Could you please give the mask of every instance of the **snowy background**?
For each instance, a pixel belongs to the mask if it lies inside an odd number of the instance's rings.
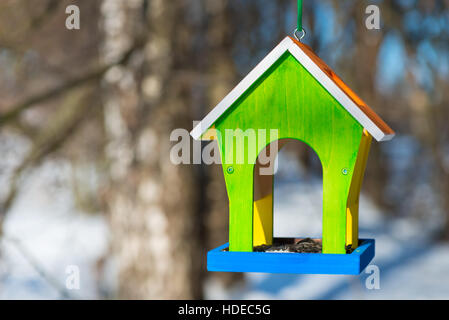
[[[0,299],[88,299],[103,298],[107,289],[114,288],[114,266],[107,268],[106,276],[98,272],[98,264],[108,253],[109,226],[101,214],[86,214],[76,209],[71,188],[71,168],[69,163],[57,159],[45,163],[29,172],[19,196],[7,219],[1,245],[0,274]],[[217,282],[209,281],[206,286],[206,298],[211,299],[449,299],[449,278],[446,273],[449,268],[449,244],[436,244],[431,241],[436,224],[408,218],[386,219],[366,195],[362,195],[360,211],[360,238],[376,238],[376,256],[372,263],[380,268],[380,290],[368,290],[365,285],[368,276],[365,272],[356,276],[246,274],[244,282],[230,289],[225,289]],[[275,236],[300,236],[321,237],[321,208],[322,194],[320,177],[308,176],[290,155],[282,151],[275,183]],[[23,145],[23,151],[16,147],[14,153],[0,159],[2,168],[14,168],[14,162],[27,148],[26,143],[17,141],[17,136],[2,136],[2,148],[7,148],[8,144]],[[80,290],[66,290],[68,266],[78,266],[80,273]],[[7,169],[2,175],[7,177]]]

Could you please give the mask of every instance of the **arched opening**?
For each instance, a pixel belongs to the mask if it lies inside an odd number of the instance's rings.
[[[290,238],[307,237],[321,239],[322,235],[322,205],[323,201],[322,174],[322,168],[320,160],[318,156],[313,149],[303,142],[296,140],[289,140],[287,144],[279,151],[277,158],[277,170],[274,176],[274,207],[273,212],[274,218],[273,235],[277,238]]]
[[[254,245],[256,252],[260,249],[278,251],[280,247],[292,250],[289,246],[306,241],[307,248],[313,248],[312,252],[321,251],[322,227],[323,177],[321,161],[315,151],[305,143],[294,139],[284,139],[266,147],[259,156],[254,173],[254,221],[253,225]],[[266,164],[269,157],[270,165]]]

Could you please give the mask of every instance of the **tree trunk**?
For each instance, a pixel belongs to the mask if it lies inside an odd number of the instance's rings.
[[[107,85],[105,103],[105,126],[110,141],[106,149],[106,156],[110,164],[110,183],[106,196],[112,236],[111,243],[112,254],[118,269],[118,297],[128,299],[183,299],[202,298],[205,253],[204,234],[201,207],[201,195],[198,189],[198,171],[189,166],[176,166],[170,160],[170,133],[176,128],[189,128],[193,125],[190,101],[190,84],[175,73],[177,64],[186,59],[182,45],[191,43],[190,35],[176,30],[176,19],[180,17],[181,1],[147,1],[103,0],[103,16],[105,36],[104,51],[105,60],[126,51],[127,47],[143,36],[145,43],[143,49],[136,49],[127,68],[115,69],[106,76]]]

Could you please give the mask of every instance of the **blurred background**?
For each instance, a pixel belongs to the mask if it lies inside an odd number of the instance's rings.
[[[227,242],[227,195],[220,165],[173,165],[170,161],[170,133],[179,127],[191,131],[194,120],[201,120],[282,38],[293,33],[296,25],[296,0],[1,0],[0,9],[0,299],[188,299],[193,298],[218,299],[392,299],[449,298],[449,44],[449,0],[333,1],[304,1],[305,41],[398,133],[391,143],[373,143],[362,193],[360,215],[360,237],[376,239],[376,257],[372,263],[380,268],[380,289],[371,291],[364,285],[370,276],[321,276],[206,273],[206,251]],[[298,142],[285,148],[279,156],[279,169],[275,179],[275,236],[321,236],[321,167],[314,152]],[[381,21],[380,30],[367,30],[365,9],[372,3],[380,7]],[[74,4],[80,8],[80,30],[66,29],[66,7]]]

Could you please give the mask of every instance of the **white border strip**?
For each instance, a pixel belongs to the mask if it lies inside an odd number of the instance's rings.
[[[334,82],[316,65],[310,57],[306,54],[288,37],[287,37],[274,49],[229,93],[190,133],[193,138],[198,140],[214,123],[224,112],[232,106],[237,99],[243,95],[246,90],[252,85],[288,50],[312,75],[361,125],[378,141],[387,141],[393,138],[395,134],[386,135]]]

